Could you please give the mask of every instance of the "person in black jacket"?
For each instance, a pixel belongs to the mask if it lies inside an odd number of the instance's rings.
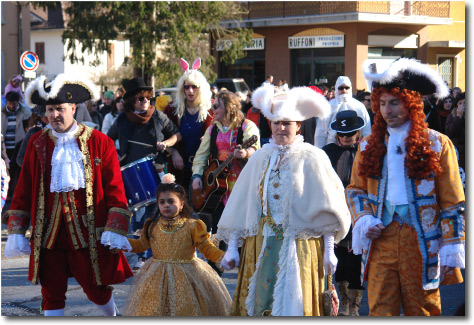
[[[360,130],[366,125],[362,118],[358,117],[356,112],[352,110],[347,110],[337,113],[335,121],[330,124],[331,129],[337,131],[336,138],[336,143],[332,143],[328,144],[322,148],[328,156],[334,169],[343,183],[345,189],[350,183],[353,162],[357,151],[358,144],[362,138]],[[338,315],[343,316],[359,316],[358,312],[364,288],[360,283],[361,267],[361,259],[362,255],[354,255],[352,252],[352,226],[345,238],[339,242],[335,248],[335,254],[338,260],[338,266],[335,273],[335,277],[338,287],[340,295],[340,305]]]
[[[159,165],[165,165],[167,160],[166,149],[174,145],[181,140],[181,135],[176,125],[162,112],[155,109],[155,107],[150,105],[150,101],[153,87],[146,85],[143,78],[134,78],[124,82],[124,86],[126,91],[124,97],[124,113],[119,115],[106,134],[115,141],[118,139],[119,143],[119,160],[121,166],[127,165],[149,156],[155,157],[155,162]],[[152,216],[157,207],[156,201],[138,209],[133,215],[130,224],[129,232],[133,233],[142,228],[146,219]],[[150,249],[145,258],[143,253],[138,254],[138,261],[134,268],[137,269],[142,266],[147,258],[151,256],[151,251]],[[143,143],[138,145],[136,142]]]

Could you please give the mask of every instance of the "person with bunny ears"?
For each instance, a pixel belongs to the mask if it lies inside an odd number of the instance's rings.
[[[204,222],[192,218],[192,210],[188,203],[187,194],[184,188],[176,183],[174,175],[168,173],[161,178],[162,182],[157,188],[156,194],[159,210],[146,222],[139,239],[129,239],[133,252],[142,252],[152,247],[153,255],[135,276],[131,285],[125,309],[124,316],[227,316],[231,303],[231,298],[222,280],[208,264],[195,256],[196,248],[208,259],[220,263],[225,252],[216,248],[210,240]]]
[[[302,121],[314,116],[323,117],[329,114],[331,106],[323,96],[306,87],[296,87],[285,93],[275,94],[272,87],[262,86],[252,94],[252,103],[271,121],[272,139],[252,155],[236,182],[218,224],[216,238],[227,242],[228,248],[221,264],[225,269],[240,268],[231,311],[232,316],[320,316],[323,312],[324,275],[335,273],[337,262],[334,252],[334,244],[343,239],[349,230],[350,218],[344,195],[344,188],[324,151],[304,142],[302,136],[297,134]],[[241,246],[241,257],[237,250]]]
[[[177,145],[169,149],[171,155],[168,160],[168,171],[176,175],[177,183],[188,189],[191,181],[192,171],[192,159],[199,147],[202,138],[206,130],[212,123],[213,115],[210,110],[212,103],[212,92],[209,84],[204,75],[198,70],[201,65],[201,59],[197,58],[192,65],[191,68],[186,60],[180,59],[181,67],[184,71],[177,83],[177,92],[173,101],[166,106],[164,112],[173,123],[179,128],[182,139]]]

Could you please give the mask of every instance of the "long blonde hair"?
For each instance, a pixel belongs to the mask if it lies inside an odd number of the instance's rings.
[[[186,103],[186,98],[183,86],[186,81],[189,84],[195,85],[199,87],[199,93],[197,99],[199,103],[198,107],[199,111],[198,122],[203,122],[207,118],[209,109],[211,108],[212,102],[211,104],[212,92],[210,86],[205,77],[199,70],[190,69],[186,70],[178,81],[177,86],[177,91],[175,99],[172,105],[175,109],[174,114],[180,119],[184,115]]]

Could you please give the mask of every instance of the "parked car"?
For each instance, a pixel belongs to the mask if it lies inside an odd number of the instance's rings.
[[[167,95],[173,98],[174,98],[177,91],[177,87],[173,87],[175,86],[172,87],[162,88],[155,90],[155,97],[161,96],[160,95],[160,93],[164,93],[164,95]]]
[[[225,88],[234,93],[238,91],[242,92],[246,97],[250,89],[249,87],[243,78],[219,78],[215,80],[214,85],[215,83],[220,91],[221,88]]]

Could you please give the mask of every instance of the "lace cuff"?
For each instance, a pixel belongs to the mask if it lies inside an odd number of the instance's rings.
[[[128,240],[125,236],[109,231],[104,231],[101,237],[101,243],[105,246],[109,245],[111,250],[115,248],[127,251],[131,251],[133,249],[132,248]]]
[[[363,253],[363,250],[368,250],[370,245],[371,240],[366,237],[367,232],[369,228],[374,226],[380,223],[382,223],[381,220],[376,218],[368,214],[361,217],[354,226],[352,230],[352,246],[354,254],[359,255]]]
[[[7,257],[14,257],[24,255],[28,255],[32,252],[30,248],[29,243],[25,236],[20,234],[9,234],[5,246],[4,256]]]
[[[449,266],[458,268],[463,269],[465,268],[465,249],[464,244],[460,243],[456,244],[446,245],[441,248],[439,253],[440,261],[440,266]]]

